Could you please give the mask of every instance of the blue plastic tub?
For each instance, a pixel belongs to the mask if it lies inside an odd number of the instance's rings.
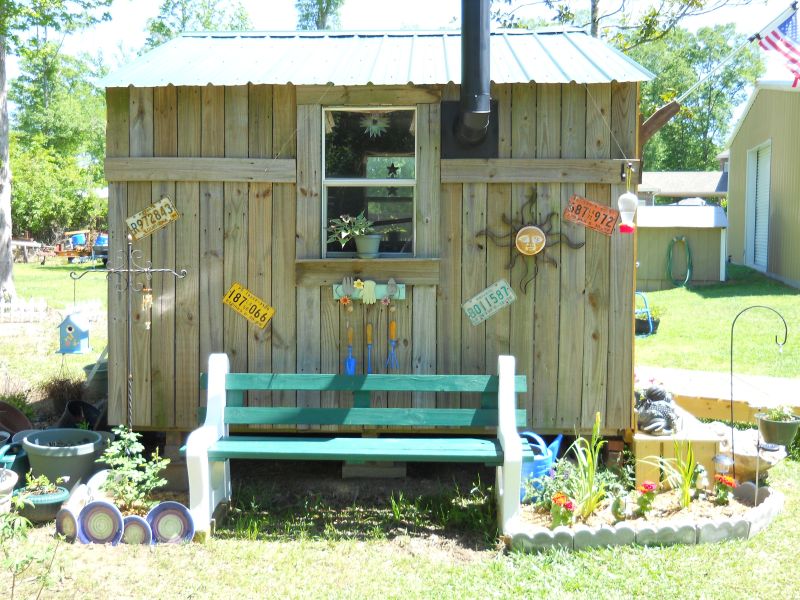
[[[84,233],[78,233],[71,236],[70,240],[73,246],[85,245],[86,241],[86,237]]]
[[[539,435],[533,432],[528,431],[520,433],[520,436],[527,441],[534,455],[533,461],[523,461],[520,491],[520,501],[533,501],[535,497],[528,496],[526,499],[526,482],[539,479],[548,475],[554,466],[560,447],[564,435],[560,434],[548,446]],[[536,489],[541,489],[541,484],[534,481],[533,486]]]

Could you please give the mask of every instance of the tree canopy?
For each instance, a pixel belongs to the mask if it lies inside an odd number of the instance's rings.
[[[763,72],[763,63],[756,47],[746,46],[729,62],[681,102],[680,112],[658,132],[645,146],[645,169],[650,170],[712,170],[718,168],[716,156],[724,147],[734,107],[746,99],[746,88]],[[634,49],[630,53],[632,58],[657,74],[657,78],[642,85],[641,100],[641,113],[646,116],[683,93],[694,83],[704,78],[736,47],[747,41],[745,36],[736,34],[734,26],[730,24],[698,29],[696,35],[682,28],[675,29],[669,36]]]
[[[225,0],[163,0],[157,16],[147,20],[146,28],[149,35],[146,41],[145,49],[150,49],[160,45],[184,32],[191,31],[235,31],[246,30],[252,27],[248,13],[239,2],[229,2]]]
[[[14,298],[16,294],[12,276],[13,258],[11,251],[11,233],[12,229],[10,147],[7,95],[7,71],[6,56],[17,48],[25,33],[35,28],[67,33],[75,31],[110,17],[104,9],[111,5],[112,0],[37,0],[33,2],[26,0],[0,0],[0,294]]]
[[[345,0],[296,0],[295,5],[298,14],[297,27],[298,30],[321,30],[334,29],[338,27],[338,11]]]
[[[528,27],[531,23],[520,18],[516,13],[520,8],[540,5],[546,9],[552,22],[584,28],[588,27],[592,36],[604,38],[625,50],[664,38],[686,18],[707,14],[727,6],[738,6],[750,4],[752,0],[654,0],[647,4],[641,1],[635,3],[631,0],[504,0],[493,11],[493,19],[505,27]]]

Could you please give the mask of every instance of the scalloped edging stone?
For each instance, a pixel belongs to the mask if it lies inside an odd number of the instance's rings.
[[[603,525],[595,528],[580,524],[571,528],[560,526],[552,530],[546,527],[529,524],[517,519],[512,522],[507,533],[508,544],[511,549],[526,552],[536,552],[552,548],[559,548],[579,550],[589,548],[638,544],[645,546],[663,546],[679,544],[689,545],[718,542],[735,539],[750,539],[769,524],[783,509],[785,499],[781,493],[769,488],[758,488],[758,505],[751,508],[742,516],[697,522],[681,521],[662,526],[647,524],[637,528],[625,522],[615,526]],[[756,497],[756,486],[751,482],[747,482],[734,489],[735,498],[752,503]]]

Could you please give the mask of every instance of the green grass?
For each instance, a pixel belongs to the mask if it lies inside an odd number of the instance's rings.
[[[108,334],[106,325],[107,289],[108,283],[104,274],[88,274],[77,281],[70,279],[70,271],[80,273],[89,270],[95,266],[100,267],[100,263],[68,264],[63,261],[41,265],[37,263],[15,264],[13,274],[18,296],[26,300],[43,298],[51,310],[44,321],[29,323],[5,323],[0,325],[0,392],[32,389],[51,377],[61,374],[74,377],[84,377],[82,366],[94,362],[107,343]],[[59,347],[58,326],[74,305],[88,302],[99,302],[100,306],[90,329],[90,353],[77,355],[63,355],[56,353]]]
[[[92,301],[100,301],[104,309],[107,305],[107,282],[104,274],[87,274],[77,281],[73,281],[70,276],[70,272],[82,273],[97,268],[102,268],[100,262],[91,263],[69,264],[62,260],[49,262],[44,265],[36,263],[18,263],[14,265],[13,276],[18,295],[24,299],[43,298],[49,307],[55,309],[63,309],[71,307],[74,302],[80,303]]]
[[[772,484],[787,495],[784,512],[752,540],[693,546],[646,548],[635,546],[575,552],[551,551],[540,554],[505,553],[489,539],[474,547],[462,542],[457,529],[441,527],[438,519],[427,516],[415,526],[416,516],[391,530],[382,528],[394,519],[389,500],[385,499],[378,532],[371,535],[352,534],[358,523],[344,524],[344,514],[319,527],[305,527],[283,516],[283,531],[262,531],[259,521],[248,530],[224,524],[224,532],[205,544],[171,546],[102,548],[94,546],[60,544],[44,597],[95,598],[218,598],[221,589],[234,598],[276,597],[295,598],[596,598],[796,598],[797,548],[800,543],[800,464],[786,461],[771,470]],[[35,596],[41,564],[27,573],[18,597]],[[28,542],[53,546],[50,525],[38,528]],[[323,502],[314,495],[308,501],[314,515]],[[0,571],[0,589],[9,589],[7,575]],[[268,512],[271,507],[261,504],[257,512]],[[403,511],[415,504],[406,502]]]
[[[780,318],[770,311],[762,309],[751,309],[737,320],[734,333],[734,369],[736,373],[785,377],[800,377],[800,291],[768,278],[753,270],[735,265],[728,265],[728,281],[714,285],[674,289],[647,293],[648,302],[662,310],[661,322],[657,334],[647,337],[637,337],[635,345],[635,364],[641,365],[698,370],[729,372],[731,324],[738,313],[751,305],[763,305],[773,308],[783,315],[788,327],[788,341],[780,352],[775,339],[784,340],[784,328]]]

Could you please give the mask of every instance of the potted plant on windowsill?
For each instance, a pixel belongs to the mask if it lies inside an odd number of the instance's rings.
[[[757,413],[755,416],[758,422],[759,432],[764,442],[786,446],[791,444],[795,436],[800,425],[800,417],[795,414],[790,406],[779,406],[770,409],[765,412]]]
[[[377,258],[379,246],[382,235],[375,232],[373,222],[366,218],[363,211],[356,217],[346,214],[330,220],[328,243],[338,242],[343,249],[351,239],[355,240],[357,253],[360,258]]]

